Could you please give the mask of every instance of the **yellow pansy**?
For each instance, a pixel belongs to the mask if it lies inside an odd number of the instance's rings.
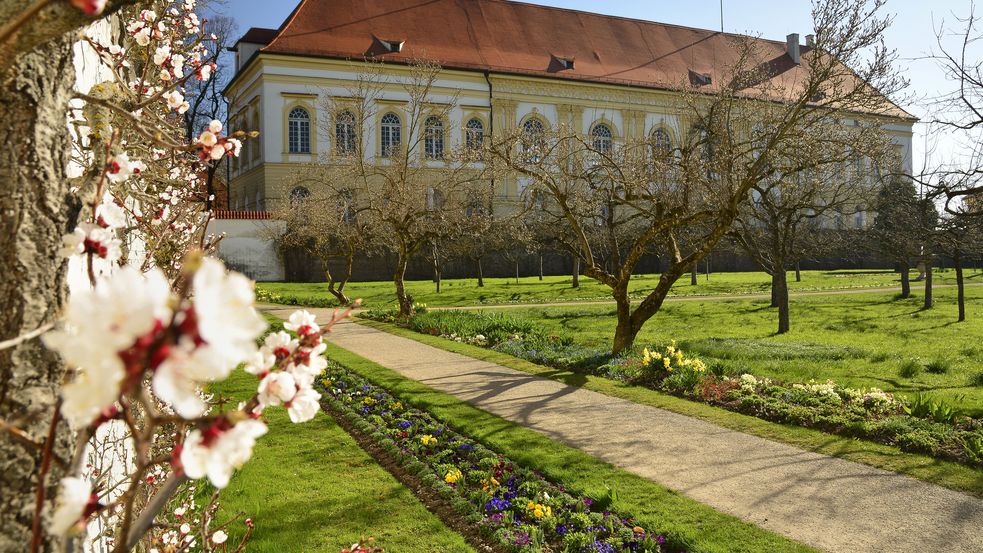
[[[435,445],[437,443],[437,439],[431,435],[428,434],[421,436],[420,441],[425,446]]]

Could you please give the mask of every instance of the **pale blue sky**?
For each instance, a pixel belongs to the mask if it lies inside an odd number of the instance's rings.
[[[935,96],[945,85],[941,73],[931,61],[917,60],[937,48],[934,30],[944,20],[954,23],[953,13],[963,16],[969,11],[970,0],[887,0],[887,12],[895,14],[895,22],[886,37],[888,47],[896,49],[901,59],[899,66],[912,83],[908,93],[913,99],[904,103],[908,111],[925,118],[928,114],[920,105],[925,97]],[[530,0],[534,3],[710,29],[720,29],[720,0]],[[726,31],[751,34],[782,41],[787,34],[796,32],[803,36],[811,32],[810,2],[806,0],[724,0],[724,27]],[[253,26],[277,28],[298,2],[291,0],[228,0],[228,12],[238,20],[242,32]],[[919,170],[924,149],[924,130],[916,138],[915,170]],[[948,141],[939,145],[935,158],[950,158],[954,144]]]

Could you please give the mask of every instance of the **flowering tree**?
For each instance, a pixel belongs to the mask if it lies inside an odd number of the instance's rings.
[[[205,255],[215,243],[204,236],[206,191],[201,182],[204,164],[238,154],[246,134],[227,136],[216,119],[186,140],[180,116],[190,108],[182,90],[190,80],[208,81],[214,69],[213,39],[195,13],[195,1],[40,0],[26,7],[0,6],[0,93],[5,109],[0,168],[4,232],[0,244],[0,294],[5,308],[0,318],[0,424],[4,469],[0,475],[0,550],[76,550],[85,542],[87,528],[99,520],[100,540],[118,552],[134,548],[187,480],[205,478],[219,490],[250,456],[255,440],[267,431],[260,416],[267,407],[284,406],[295,423],[311,419],[318,410],[319,395],[311,388],[315,377],[324,367],[322,336],[333,322],[321,328],[307,312],[296,313],[281,331],[268,336],[261,348],[256,344],[267,325],[254,309],[252,282]],[[195,521],[201,526],[194,535],[185,521],[174,530],[163,524],[155,536],[175,551],[187,549],[199,535],[202,549],[229,548],[224,526],[214,520],[214,499]],[[219,410],[205,390],[208,384],[225,378],[240,364],[257,377],[257,393],[236,408]],[[97,62],[89,83],[77,83],[73,61],[79,54]],[[68,296],[68,272],[80,275]],[[90,25],[90,17],[116,15]]]

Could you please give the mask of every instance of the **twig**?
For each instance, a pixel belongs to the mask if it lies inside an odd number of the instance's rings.
[[[137,520],[133,524],[125,538],[125,550],[128,551],[133,549],[139,542],[142,537],[151,527],[156,516],[165,506],[181,484],[188,479],[183,475],[172,474],[164,483],[144,509]]]
[[[18,337],[0,342],[0,350],[11,348],[19,345],[41,335],[50,330],[55,326],[55,323],[48,323],[32,331]]]
[[[60,399],[55,404],[54,411],[50,425],[48,435],[44,447],[42,462],[38,476],[38,483],[37,487],[35,509],[32,528],[32,536],[31,553],[37,553],[40,549],[42,540],[41,523],[41,517],[45,499],[45,488],[46,476],[50,469],[55,438],[58,424],[60,420],[60,411],[61,401]]]

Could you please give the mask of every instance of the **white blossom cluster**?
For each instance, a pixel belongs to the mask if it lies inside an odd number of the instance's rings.
[[[283,331],[269,335],[261,348],[255,343],[267,325],[255,311],[252,282],[243,275],[227,271],[220,261],[205,257],[189,280],[186,294],[174,292],[161,271],[155,269],[143,274],[128,265],[98,282],[94,288],[71,295],[64,328],[47,334],[44,341],[76,369],[74,377],[62,389],[61,415],[76,429],[92,429],[120,415],[124,398],[138,397],[145,382],[149,381],[152,395],[177,416],[196,424],[175,454],[175,468],[194,480],[205,476],[218,488],[226,487],[233,472],[251,458],[254,442],[268,430],[259,418],[266,407],[284,405],[293,423],[309,421],[318,412],[320,396],[313,388],[314,379],[326,368],[321,328],[307,311],[295,312],[283,327],[296,333],[297,339]],[[224,379],[241,363],[246,363],[246,370],[260,378],[255,400],[235,411],[208,417],[203,386]],[[61,532],[78,527],[99,506],[88,482],[75,477],[63,480],[61,497],[51,523],[52,531]]]

